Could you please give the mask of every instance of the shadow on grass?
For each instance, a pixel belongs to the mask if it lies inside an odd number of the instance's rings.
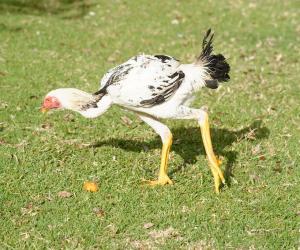
[[[230,177],[233,176],[232,169],[239,152],[227,150],[226,148],[236,142],[243,140],[258,140],[268,138],[270,132],[268,128],[262,126],[262,120],[256,120],[250,125],[240,130],[234,130],[232,131],[227,129],[211,128],[211,131],[214,149],[216,154],[225,158],[227,163],[225,167],[225,177],[228,185],[230,185]],[[172,131],[174,138],[174,142],[172,146],[172,150],[181,156],[186,164],[191,164],[196,163],[197,157],[200,154],[205,155],[205,151],[201,139],[200,131],[199,127],[190,127],[188,128],[181,128],[173,129]],[[152,149],[160,147],[161,141],[159,137],[157,137],[152,140],[147,142],[135,140],[118,139],[114,138],[107,140],[97,142],[90,147],[99,147],[107,145],[124,149],[124,150],[138,152],[145,150],[145,148]],[[184,166],[180,166],[170,172],[171,175],[181,170]]]
[[[0,0],[0,13],[15,13],[19,14],[42,15],[49,14],[53,15],[57,15],[62,18],[79,18],[85,15],[93,4],[92,4],[90,0],[51,0],[53,1],[45,0]]]

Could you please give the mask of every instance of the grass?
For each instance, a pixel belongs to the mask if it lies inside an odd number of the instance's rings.
[[[144,1],[85,1],[85,11],[80,10],[80,1],[64,1],[66,12],[63,5],[53,1],[50,10],[34,0],[32,6],[24,1],[13,1],[14,7],[1,0],[0,33],[0,136],[1,140],[0,157],[0,249],[93,249],[154,249],[299,249],[299,159],[299,101],[300,97],[299,78],[300,27],[298,20],[300,7],[298,1],[172,1]],[[114,107],[99,119],[89,121],[71,112],[57,112],[44,116],[38,110],[44,95],[56,87],[71,86],[91,92],[97,90],[99,78],[111,67],[140,52],[170,54],[186,62],[191,61],[199,51],[202,36],[209,26],[216,32],[215,51],[224,53],[229,59],[232,69],[230,82],[217,91],[204,90],[197,94],[194,106],[209,105],[215,152],[223,158],[223,167],[230,175],[229,184],[218,197],[213,191],[213,180],[206,161],[199,130],[193,121],[166,121],[174,134],[175,142],[171,149],[170,174],[176,185],[158,188],[149,188],[141,185],[141,178],[153,179],[157,175],[161,144],[157,135],[132,114]],[[101,190],[95,193],[87,193],[81,188],[85,180],[98,181]],[[73,195],[68,198],[58,197],[59,191],[68,191]],[[130,125],[121,120],[124,115],[133,121]],[[153,223],[152,228],[144,228],[145,223]],[[100,209],[105,213],[96,213]]]

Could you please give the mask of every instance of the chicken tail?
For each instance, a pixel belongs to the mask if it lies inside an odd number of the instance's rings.
[[[202,50],[201,54],[197,57],[195,64],[200,65],[206,69],[207,75],[208,76],[205,80],[205,86],[209,88],[215,89],[218,88],[220,82],[225,82],[229,80],[230,78],[229,74],[230,68],[229,64],[227,62],[225,57],[221,54],[214,55],[213,52],[213,47],[212,43],[214,35],[215,34],[211,33],[211,29],[209,29],[204,37],[202,44]]]

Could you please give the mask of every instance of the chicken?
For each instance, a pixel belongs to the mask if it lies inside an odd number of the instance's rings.
[[[108,71],[101,80],[99,91],[92,94],[73,88],[62,88],[51,91],[46,95],[42,107],[43,112],[50,109],[67,109],[75,111],[88,118],[96,118],[105,112],[114,104],[126,109],[134,112],[160,135],[163,144],[162,149],[160,170],[159,171],[158,180],[148,181],[149,185],[164,185],[173,183],[167,174],[169,153],[172,142],[172,134],[168,127],[159,120],[164,119],[192,119],[197,121],[200,127],[203,142],[209,163],[214,178],[215,190],[218,194],[221,184],[225,182],[224,176],[220,167],[220,162],[214,153],[211,141],[207,110],[204,108],[196,109],[189,106],[194,94],[204,87],[216,89],[221,82],[225,82],[230,79],[229,75],[230,67],[223,55],[219,54],[213,54],[213,48],[212,44],[213,36],[210,29],[206,33],[202,45],[202,51],[194,63],[188,64],[182,64],[176,59],[167,55],[138,55],[129,59],[128,61]]]

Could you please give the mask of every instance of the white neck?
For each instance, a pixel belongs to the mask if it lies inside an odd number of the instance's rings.
[[[79,113],[87,118],[94,118],[101,115],[103,113],[112,105],[112,99],[107,95],[103,96],[97,103],[97,97],[89,93],[73,88],[61,88],[52,91],[47,94],[48,96],[52,96],[56,97],[59,101],[63,109],[68,109]]]

